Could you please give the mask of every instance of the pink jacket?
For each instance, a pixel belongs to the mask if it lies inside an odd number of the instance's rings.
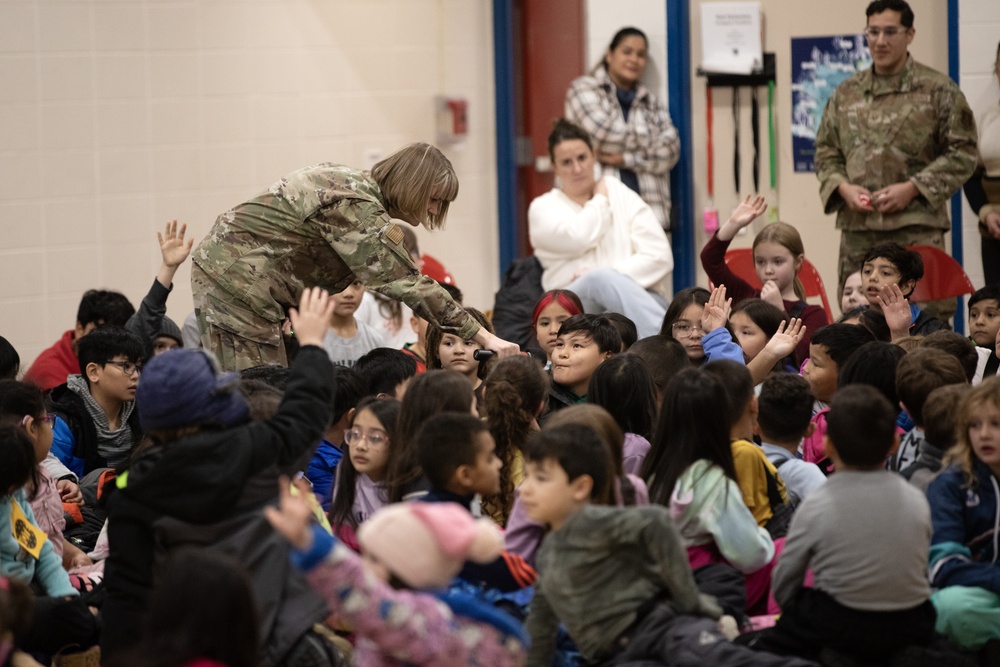
[[[393,667],[405,664],[450,667],[485,665],[500,667],[523,665],[526,660],[526,646],[515,637],[506,636],[490,624],[454,614],[449,606],[431,594],[415,591],[394,589],[366,569],[359,556],[337,540],[322,561],[306,573],[310,582],[338,616],[353,626],[357,639],[354,663],[367,667]],[[333,540],[328,535],[324,538],[317,532],[317,540]]]

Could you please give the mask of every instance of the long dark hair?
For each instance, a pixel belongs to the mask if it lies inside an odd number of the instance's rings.
[[[386,479],[386,487],[390,503],[400,502],[410,486],[419,479],[422,474],[414,441],[416,433],[427,418],[438,413],[449,411],[470,413],[475,399],[470,381],[459,372],[451,370],[431,370],[416,376],[410,383],[402,401],[396,433],[397,455],[389,468],[389,473]]]
[[[646,35],[641,29],[631,27],[625,27],[616,32],[612,38],[607,50],[613,52],[620,44],[625,39],[632,36],[641,37],[648,47],[649,41]],[[607,51],[602,56],[600,62],[591,70],[594,72],[601,68],[607,69]]]
[[[511,477],[512,466],[532,431],[532,423],[545,400],[549,386],[549,377],[532,357],[515,356],[499,362],[485,382],[484,405],[490,432],[496,442],[496,454],[503,462],[500,474],[500,494],[483,498],[483,506],[490,515],[499,514],[507,521],[513,504],[514,483]]]
[[[345,444],[344,454],[337,467],[337,480],[328,516],[331,526],[348,525],[353,528],[357,528],[357,520],[352,511],[356,496],[356,489],[358,474],[349,455],[349,445]],[[370,411],[381,424],[388,437],[388,449],[387,470],[391,470],[393,462],[397,455],[398,448],[396,437],[401,405],[399,401],[391,398],[366,397],[357,405],[354,418],[364,410]]]
[[[656,401],[656,389],[646,363],[639,356],[623,354],[612,357],[601,364],[592,375],[588,388],[588,402],[602,407],[610,413],[624,433],[634,433],[650,440],[653,436],[657,410]]]
[[[716,377],[697,369],[689,368],[681,371],[671,380],[665,391],[657,430],[641,470],[641,475],[647,482],[651,502],[668,506],[676,483],[687,468],[702,458],[721,468],[727,477],[735,481],[736,476],[729,436],[731,410],[725,389]]]
[[[443,368],[438,349],[444,337],[444,332],[440,329],[433,325],[429,325],[427,329],[425,344],[426,366],[428,370]],[[494,327],[484,313],[472,307],[465,307],[466,311],[480,326],[491,334],[495,334]],[[491,356],[488,360],[480,361],[477,371],[477,377],[481,380],[487,376],[496,360],[496,356]]]
[[[21,431],[30,444],[31,440],[24,428],[24,417],[31,417],[36,420],[36,424],[42,428],[48,428],[39,421],[47,412],[44,396],[39,389],[31,385],[11,379],[0,380],[0,426],[7,426],[16,428]],[[22,485],[30,482],[31,497],[38,491],[38,472],[35,460],[34,445],[30,447],[32,468]],[[2,485],[8,479],[6,475],[0,474],[0,495],[5,495],[8,489]],[[14,477],[20,476],[20,472],[15,472]],[[0,468],[6,468],[8,464],[4,463]]]

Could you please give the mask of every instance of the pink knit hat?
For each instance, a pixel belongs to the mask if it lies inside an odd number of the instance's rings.
[[[387,567],[390,572],[414,589],[436,589],[446,587],[457,574],[467,560],[485,564],[494,561],[501,553],[503,542],[502,533],[490,519],[474,519],[467,510],[455,503],[427,503],[415,502],[394,504],[380,510],[359,527],[357,537],[362,550]]]

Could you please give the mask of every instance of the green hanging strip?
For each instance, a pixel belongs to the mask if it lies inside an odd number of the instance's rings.
[[[775,222],[779,220],[779,215],[777,201],[777,168],[776,164],[777,158],[775,147],[775,136],[774,97],[775,83],[773,79],[768,82],[768,129],[769,159],[771,202],[768,213],[768,222]]]

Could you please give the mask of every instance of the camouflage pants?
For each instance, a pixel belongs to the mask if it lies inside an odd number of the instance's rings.
[[[884,231],[842,231],[841,236],[838,283],[838,295],[842,294],[845,281],[848,276],[861,268],[865,253],[873,246],[879,243],[893,241],[905,247],[915,245],[929,245],[945,251],[944,230],[917,226],[908,226],[896,230]],[[956,299],[945,299],[922,304],[922,307],[927,313],[947,322],[956,313]]]
[[[279,324],[270,322],[252,312],[219,287],[196,263],[191,270],[192,289],[196,316],[203,347],[215,355],[224,371],[237,371],[265,364],[288,364]]]

